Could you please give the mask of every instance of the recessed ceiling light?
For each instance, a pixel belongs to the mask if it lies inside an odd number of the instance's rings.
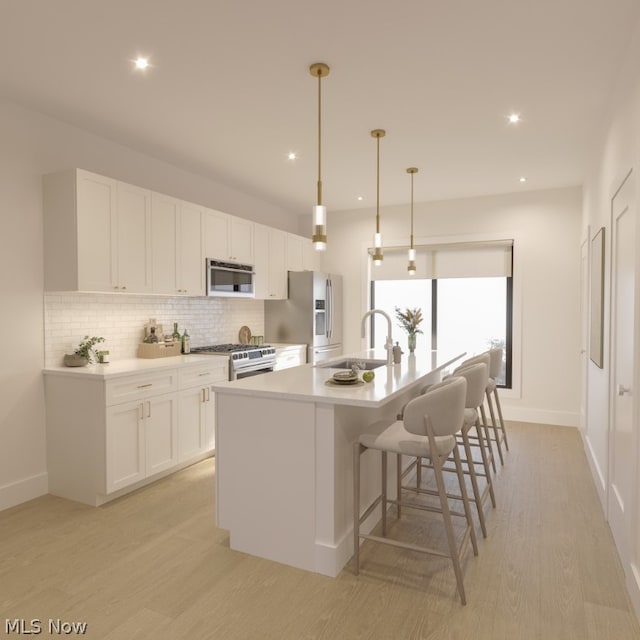
[[[135,68],[139,70],[144,70],[148,68],[149,67],[149,63],[148,58],[142,57],[138,57],[134,62]]]
[[[508,116],[509,123],[514,124],[520,122],[520,115],[515,113],[513,113]]]
[[[289,160],[296,160],[298,156],[297,155],[295,152],[289,152],[287,157],[288,157]]]
[[[527,181],[526,177],[523,176],[519,178],[519,180],[522,184],[523,183]]]
[[[363,200],[363,196],[358,196],[357,199],[358,201],[362,201]]]

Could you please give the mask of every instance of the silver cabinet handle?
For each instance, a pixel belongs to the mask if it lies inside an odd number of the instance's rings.
[[[631,388],[629,387],[624,387],[623,385],[619,384],[617,386],[617,392],[619,396],[624,396],[622,395],[627,394],[631,395]]]
[[[198,375],[199,377],[206,376],[210,375],[212,373],[210,372],[202,372],[204,373],[199,373]]]
[[[139,385],[136,387],[140,389],[144,388],[147,388],[153,386],[153,383],[146,383],[148,384]]]
[[[209,402],[211,399],[210,391],[210,387],[207,387],[207,401]]]
[[[205,389],[206,388],[202,388],[201,390],[202,394],[202,401],[203,403],[206,402]]]
[[[139,418],[141,421],[144,417],[144,414],[143,403],[141,402],[139,406]]]

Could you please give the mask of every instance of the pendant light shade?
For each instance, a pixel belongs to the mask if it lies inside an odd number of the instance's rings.
[[[317,202],[312,211],[312,221],[313,229],[312,242],[315,249],[319,251],[326,250],[327,241],[326,226],[326,208],[322,203],[321,157],[322,142],[321,133],[321,126],[322,122],[321,115],[321,80],[329,74],[329,66],[324,63],[315,63],[310,66],[309,70],[311,75],[318,78],[318,169],[317,192]]]
[[[379,266],[382,262],[383,258],[382,239],[380,228],[379,197],[380,171],[380,138],[386,135],[386,131],[381,129],[371,130],[371,136],[376,138],[377,153],[376,172],[376,230],[374,236],[374,250],[373,259],[374,265]]]
[[[414,205],[414,174],[418,172],[418,168],[411,167],[406,170],[410,175],[411,181],[410,204],[410,247],[408,251],[408,264],[407,269],[410,276],[416,275],[416,265],[415,261],[416,257],[416,253],[414,247],[413,222],[414,218],[413,203]]]

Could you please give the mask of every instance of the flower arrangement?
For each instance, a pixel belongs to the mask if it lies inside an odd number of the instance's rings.
[[[422,333],[422,330],[417,326],[423,321],[422,310],[419,308],[409,309],[408,307],[405,311],[401,311],[398,307],[395,307],[396,318],[402,327],[410,336],[418,333]]]

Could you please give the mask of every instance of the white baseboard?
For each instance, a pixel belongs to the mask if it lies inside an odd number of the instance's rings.
[[[522,408],[503,404],[502,409],[505,420],[509,420],[561,426],[575,427],[579,427],[579,414],[576,412],[554,411],[530,408]]]
[[[48,475],[46,472],[5,485],[0,486],[0,511],[44,495],[48,493]]]

